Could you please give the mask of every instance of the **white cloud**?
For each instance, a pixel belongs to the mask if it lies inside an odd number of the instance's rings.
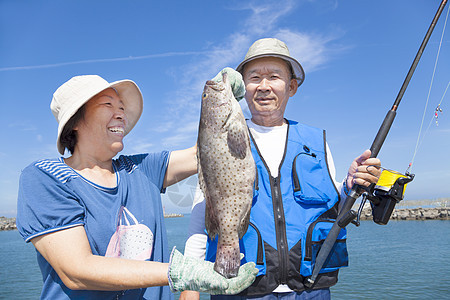
[[[440,128],[436,130],[439,134],[443,133],[445,134],[450,133],[450,128]]]
[[[157,125],[149,127],[148,130],[154,132],[160,133],[164,133],[169,131],[170,124],[159,124],[161,125]]]
[[[253,1],[249,4],[247,6],[243,6],[242,9],[250,9],[252,13],[246,20],[245,24],[243,27],[247,34],[254,36],[260,36],[269,34],[277,24],[279,19],[293,11],[296,5],[295,1],[288,0],[286,1]]]
[[[280,29],[275,35],[275,37],[285,42],[288,46],[290,50],[290,54],[300,62],[305,70],[305,72],[312,72],[322,67],[336,55],[348,49],[349,47],[337,45],[332,43],[341,37],[344,33],[337,31],[332,33],[328,36],[324,36],[320,34],[311,34],[292,31],[288,29]]]
[[[196,135],[196,131],[192,130],[192,134],[188,135],[185,133],[180,133],[172,135],[163,139],[162,140],[163,145],[171,149],[175,149],[179,147],[180,145],[185,144],[189,141],[190,141],[194,140]],[[195,144],[193,144],[189,146],[193,146]]]
[[[27,151],[26,152],[27,158],[26,163],[31,163],[32,161],[44,158],[48,158],[57,157],[60,155],[57,150],[56,143],[57,142],[53,143],[49,143],[36,145],[37,146],[27,149],[23,149]]]
[[[126,142],[125,150],[130,150],[126,152],[132,151],[129,153],[146,153],[151,152],[151,150],[154,146],[154,144],[152,143],[147,142],[146,140],[138,139],[136,139],[136,138]]]
[[[39,129],[29,120],[22,120],[20,121],[16,121],[18,122],[8,124],[9,129],[10,128],[17,129],[21,131],[36,131]]]
[[[188,133],[197,130],[199,125],[198,126],[198,121],[194,121],[192,122],[188,122],[184,123],[182,127],[179,128],[178,132],[181,133]]]
[[[200,97],[205,81],[216,75],[218,71],[225,67],[236,67],[243,58],[250,45],[256,40],[263,37],[275,37],[286,42],[291,51],[291,55],[298,58],[307,72],[311,72],[322,67],[335,55],[347,48],[332,43],[342,36],[343,32],[336,30],[328,35],[300,32],[290,29],[279,27],[280,20],[289,14],[295,12],[295,8],[300,2],[288,0],[284,1],[253,1],[249,3],[234,2],[237,4],[232,9],[250,12],[239,25],[240,30],[231,34],[220,43],[214,44],[208,41],[204,48],[209,49],[191,63],[180,66],[178,70],[170,70],[178,83],[178,89],[167,95],[168,119],[160,129],[160,131],[179,132],[173,136],[166,138],[164,142],[175,147],[189,141],[196,134],[197,126],[185,126],[185,124],[194,123],[198,124],[200,104]],[[172,120],[183,120],[183,134],[176,130],[181,124]]]
[[[151,54],[139,56],[133,56],[114,58],[105,58],[97,59],[81,60],[69,62],[56,63],[50,64],[35,65],[31,66],[26,66],[6,67],[0,68],[0,72],[5,71],[14,71],[27,70],[40,69],[60,67],[64,66],[82,64],[96,63],[109,62],[126,61],[147,59],[156,58],[182,56],[200,55],[205,53],[201,52],[170,52],[155,54]]]

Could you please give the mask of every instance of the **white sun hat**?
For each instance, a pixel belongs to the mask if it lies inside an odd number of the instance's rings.
[[[264,57],[277,57],[282,59],[288,62],[292,67],[294,77],[297,81],[299,86],[303,83],[305,76],[304,70],[301,65],[296,59],[291,56],[288,48],[285,43],[275,38],[264,38],[256,41],[251,45],[244,59],[238,66],[235,71],[242,73],[244,65],[249,62],[256,59]]]
[[[73,77],[62,85],[55,91],[50,107],[53,114],[58,122],[57,149],[63,156],[65,149],[60,142],[60,136],[65,125],[76,112],[87,102],[93,97],[99,93],[109,88],[114,88],[117,92],[121,100],[124,104],[125,111],[128,121],[125,130],[124,135],[128,134],[138,121],[143,111],[143,97],[137,85],[132,80],[121,80],[110,83],[98,75],[83,75]]]

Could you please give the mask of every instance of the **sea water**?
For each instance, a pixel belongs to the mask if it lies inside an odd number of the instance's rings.
[[[377,225],[370,221],[363,221],[360,227],[348,226],[348,236],[349,266],[341,270],[338,284],[331,288],[333,299],[450,299],[450,221],[429,220],[425,221],[391,221],[385,226]],[[0,299],[38,299],[42,285],[41,276],[36,260],[36,254],[32,244],[24,242],[17,231],[2,231],[0,235]],[[165,218],[170,247],[176,246],[180,251],[184,251],[184,244],[187,234],[190,216],[186,214],[183,218]],[[200,299],[208,299],[207,294],[202,294]]]

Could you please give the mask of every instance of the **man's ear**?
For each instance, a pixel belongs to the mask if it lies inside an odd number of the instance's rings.
[[[298,83],[296,79],[291,79],[289,87],[290,95],[290,97],[292,97],[296,94],[298,87]]]

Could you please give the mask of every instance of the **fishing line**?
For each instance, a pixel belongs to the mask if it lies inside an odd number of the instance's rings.
[[[412,171],[412,167],[419,147],[422,143],[425,135],[428,131],[429,128],[431,124],[431,121],[425,133],[421,136],[424,121],[426,114],[430,96],[433,83],[439,58],[441,48],[447,22],[450,10],[450,6],[449,6],[444,24],[436,58],[433,72],[427,97],[419,131],[417,139],[415,148],[412,159],[406,171],[406,172],[410,172]],[[448,88],[448,84],[447,88],[438,106],[439,108],[443,98]]]
[[[424,140],[424,138],[427,134],[431,125],[435,119],[436,117],[434,114],[431,118],[427,128],[422,136],[421,141],[420,139],[420,143],[417,148],[418,150],[422,144]],[[449,81],[442,97],[437,107],[437,108],[441,108],[440,107],[445,96],[450,85],[450,79]]]
[[[328,260],[329,256],[333,249],[341,231],[345,227],[356,218],[358,214],[352,209],[354,202],[368,189],[358,184],[354,184],[348,194],[328,234],[318,252],[312,272],[311,276],[306,278],[304,284],[308,289],[314,286],[322,268]],[[392,107],[388,112],[381,125],[370,148],[372,159],[377,156],[387,136],[395,118],[397,109],[428,41],[448,0],[442,0],[440,5],[430,25],[410,68],[394,103]],[[385,225],[387,224],[392,213],[396,203],[403,199],[403,193],[405,185],[414,179],[414,174],[408,174],[404,177],[398,178],[395,182],[393,187],[387,192],[383,193],[374,188],[369,189],[370,193],[373,193],[370,200],[373,205],[372,213],[374,218],[374,223]]]

